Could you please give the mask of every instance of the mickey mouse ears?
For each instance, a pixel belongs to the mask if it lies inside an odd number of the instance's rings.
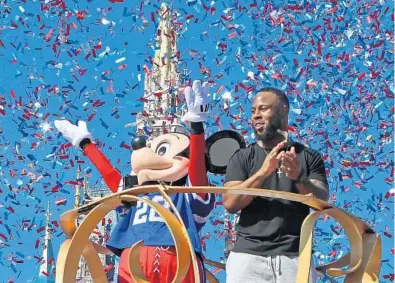
[[[228,163],[233,154],[238,150],[247,146],[242,135],[234,131],[228,130],[224,130],[214,134],[206,139],[206,166],[208,171],[215,174],[225,174]]]

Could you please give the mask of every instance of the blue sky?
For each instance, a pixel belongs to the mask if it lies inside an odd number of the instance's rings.
[[[393,246],[393,196],[387,196],[393,187],[393,55],[392,2],[361,2],[294,1],[263,1],[192,1],[171,3],[180,13],[178,21],[183,28],[178,42],[183,68],[187,66],[191,79],[206,79],[211,81],[212,104],[223,129],[238,128],[252,142],[252,131],[248,122],[250,111],[249,95],[245,89],[273,85],[286,91],[291,102],[290,124],[294,130],[294,138],[322,153],[326,162],[332,203],[363,219],[382,235],[383,247],[381,282],[388,282],[394,267]],[[41,256],[44,232],[37,232],[44,225],[46,204],[49,200],[53,208],[52,219],[57,221],[60,214],[73,206],[73,187],[65,182],[75,180],[78,162],[83,170],[91,173],[90,183],[101,186],[100,177],[86,158],[73,148],[61,149],[65,141],[53,128],[53,121],[60,116],[74,121],[90,119],[87,127],[101,144],[101,149],[123,174],[130,172],[130,151],[122,147],[122,143],[129,144],[134,132],[123,125],[135,121],[134,113],[142,110],[142,103],[138,100],[143,94],[143,65],[149,65],[149,56],[155,56],[152,46],[157,22],[150,17],[160,4],[156,0],[130,3],[103,1],[65,1],[65,9],[55,3],[7,1],[0,9],[0,115],[0,232],[1,282],[27,282],[36,276],[39,268],[35,256]],[[314,258],[325,263],[335,258],[327,256],[336,249],[336,257],[348,250],[348,241],[337,223],[327,220],[318,224]],[[224,237],[216,239],[223,227],[208,224],[203,234],[209,233],[207,257],[218,260],[223,257]],[[60,229],[53,225],[53,240],[55,253],[64,238]],[[208,135],[219,129],[214,120],[206,124]],[[222,217],[223,210],[220,206],[213,215],[211,223]],[[56,206],[55,200],[67,198],[66,205]],[[28,183],[34,177],[44,176],[39,182]],[[61,186],[57,192],[49,192],[58,182]],[[216,176],[213,181],[219,184],[221,177]],[[230,98],[223,97],[224,92],[230,92]],[[124,56],[122,64],[114,62]],[[41,239],[40,245],[35,249],[37,239]],[[205,67],[211,72],[201,73]],[[127,68],[118,68],[125,63]]]

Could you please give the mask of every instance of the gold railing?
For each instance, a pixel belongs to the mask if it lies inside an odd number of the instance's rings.
[[[180,187],[157,185],[132,188],[103,198],[87,205],[68,211],[61,215],[60,220],[61,227],[68,239],[63,242],[59,251],[56,269],[56,283],[75,283],[80,256],[84,256],[94,283],[107,283],[106,274],[97,253],[109,254],[109,250],[90,241],[89,236],[96,226],[106,214],[124,202],[143,201],[158,213],[163,218],[173,237],[177,254],[177,264],[178,268],[173,282],[181,282],[185,276],[192,261],[195,277],[195,282],[200,283],[198,267],[195,254],[183,222],[169,195],[176,193],[221,193],[243,195],[252,195],[293,201],[302,203],[315,210],[304,221],[302,226],[299,253],[299,266],[297,276],[297,283],[308,283],[311,257],[313,230],[318,217],[325,214],[332,217],[342,225],[350,243],[350,252],[338,260],[325,265],[315,267],[319,274],[325,274],[331,277],[338,277],[345,276],[344,282],[378,282],[381,263],[381,237],[360,219],[335,206],[311,196],[271,190],[221,187]],[[138,242],[129,251],[129,268],[135,282],[149,282],[142,271],[139,262],[139,252],[142,242]],[[136,195],[158,191],[168,203],[174,214],[159,204]],[[205,263],[216,267],[225,268],[223,264],[206,260]],[[206,270],[208,282],[218,282],[210,272]],[[77,227],[76,222],[77,217],[82,214],[86,216],[83,222]]]

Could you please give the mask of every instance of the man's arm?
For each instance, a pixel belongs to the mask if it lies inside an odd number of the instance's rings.
[[[300,194],[311,194],[317,198],[318,198],[324,201],[328,201],[329,199],[329,190],[328,185],[324,182],[319,180],[311,179],[307,179],[307,180],[301,183],[297,183],[296,186]]]
[[[327,182],[326,183],[325,167],[324,163],[320,155],[316,154],[312,159],[310,163],[310,173],[305,180],[299,183],[298,182],[295,184],[297,189],[300,194],[311,194],[316,197],[327,202],[329,198],[329,190]],[[296,156],[295,147],[292,147],[290,151],[287,152],[282,156],[283,160],[283,164],[281,169],[285,171],[288,178],[292,180],[297,181],[300,177],[303,172],[302,171],[300,162]],[[314,178],[319,178],[325,181],[318,180]]]
[[[256,196],[247,195],[243,195],[223,194],[223,205],[229,213],[235,213],[240,210],[248,206],[253,200]],[[249,188],[260,188],[263,182],[267,176],[263,175],[264,174],[259,171],[245,181],[230,181],[225,183],[224,186],[226,187]]]
[[[275,146],[271,151],[266,157],[264,162],[259,170],[253,175],[244,181],[238,181],[234,180],[226,182],[224,186],[227,187],[250,188],[260,188],[265,180],[277,167],[280,159],[283,154],[278,151],[287,143],[282,142]],[[253,200],[256,196],[243,195],[239,195],[223,194],[223,204],[226,210],[231,213],[235,213],[240,210],[248,206]],[[228,165],[227,171],[227,175],[230,175],[230,178],[234,178],[233,174],[238,175],[244,169],[239,165],[240,161],[236,162],[233,157]]]

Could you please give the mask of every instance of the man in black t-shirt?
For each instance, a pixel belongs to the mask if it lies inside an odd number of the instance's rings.
[[[319,153],[296,142],[290,141],[286,133],[288,121],[289,103],[286,95],[280,90],[271,87],[259,90],[254,98],[252,110],[252,122],[257,142],[235,153],[228,164],[225,181],[225,187],[252,188],[260,188],[304,194],[311,194],[323,200],[328,201],[328,186],[323,159]],[[301,224],[309,213],[309,208],[302,204],[290,201],[251,196],[231,195],[223,195],[223,206],[231,213],[241,210],[240,218],[237,227],[237,236],[234,248],[230,254],[227,263],[227,283],[250,282],[283,282],[288,283],[295,282],[298,266],[298,256]],[[310,272],[310,281],[314,282],[314,272]]]

